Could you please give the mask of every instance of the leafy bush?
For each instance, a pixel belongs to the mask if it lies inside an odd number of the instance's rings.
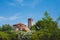
[[[32,33],[36,31],[33,31],[25,32],[23,31],[19,31],[17,38],[18,36],[18,40],[30,40],[31,38]]]
[[[0,40],[10,40],[9,34],[4,32],[0,32]]]
[[[60,29],[53,30],[53,32],[48,30],[41,29],[40,31],[37,31],[33,34],[32,35],[31,40],[60,40]]]

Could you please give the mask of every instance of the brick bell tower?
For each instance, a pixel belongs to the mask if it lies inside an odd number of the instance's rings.
[[[32,18],[28,18],[28,29],[29,27],[30,29],[33,24],[33,19]]]

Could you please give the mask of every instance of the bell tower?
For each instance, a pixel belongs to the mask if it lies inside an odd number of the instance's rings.
[[[33,24],[33,19],[32,18],[28,18],[28,29],[29,27],[30,29]]]

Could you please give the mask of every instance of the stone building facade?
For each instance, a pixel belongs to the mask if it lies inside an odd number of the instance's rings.
[[[14,30],[18,31],[19,30],[23,30],[27,31],[31,30],[27,27],[26,26],[25,24],[19,23],[18,24],[14,24],[14,26],[13,24]]]
[[[20,23],[16,24],[13,25],[14,30],[19,31],[17,30],[22,30],[29,31],[31,27],[33,24],[33,20],[34,19],[30,18],[28,20],[28,27],[24,24]]]

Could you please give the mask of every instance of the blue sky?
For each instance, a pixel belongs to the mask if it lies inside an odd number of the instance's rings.
[[[54,20],[60,16],[60,0],[0,0],[0,25],[5,24],[9,24],[13,25],[13,24],[21,22],[22,23],[27,24],[27,19],[29,18],[33,18],[34,22],[36,22],[42,18],[45,11],[48,11],[49,14]]]

